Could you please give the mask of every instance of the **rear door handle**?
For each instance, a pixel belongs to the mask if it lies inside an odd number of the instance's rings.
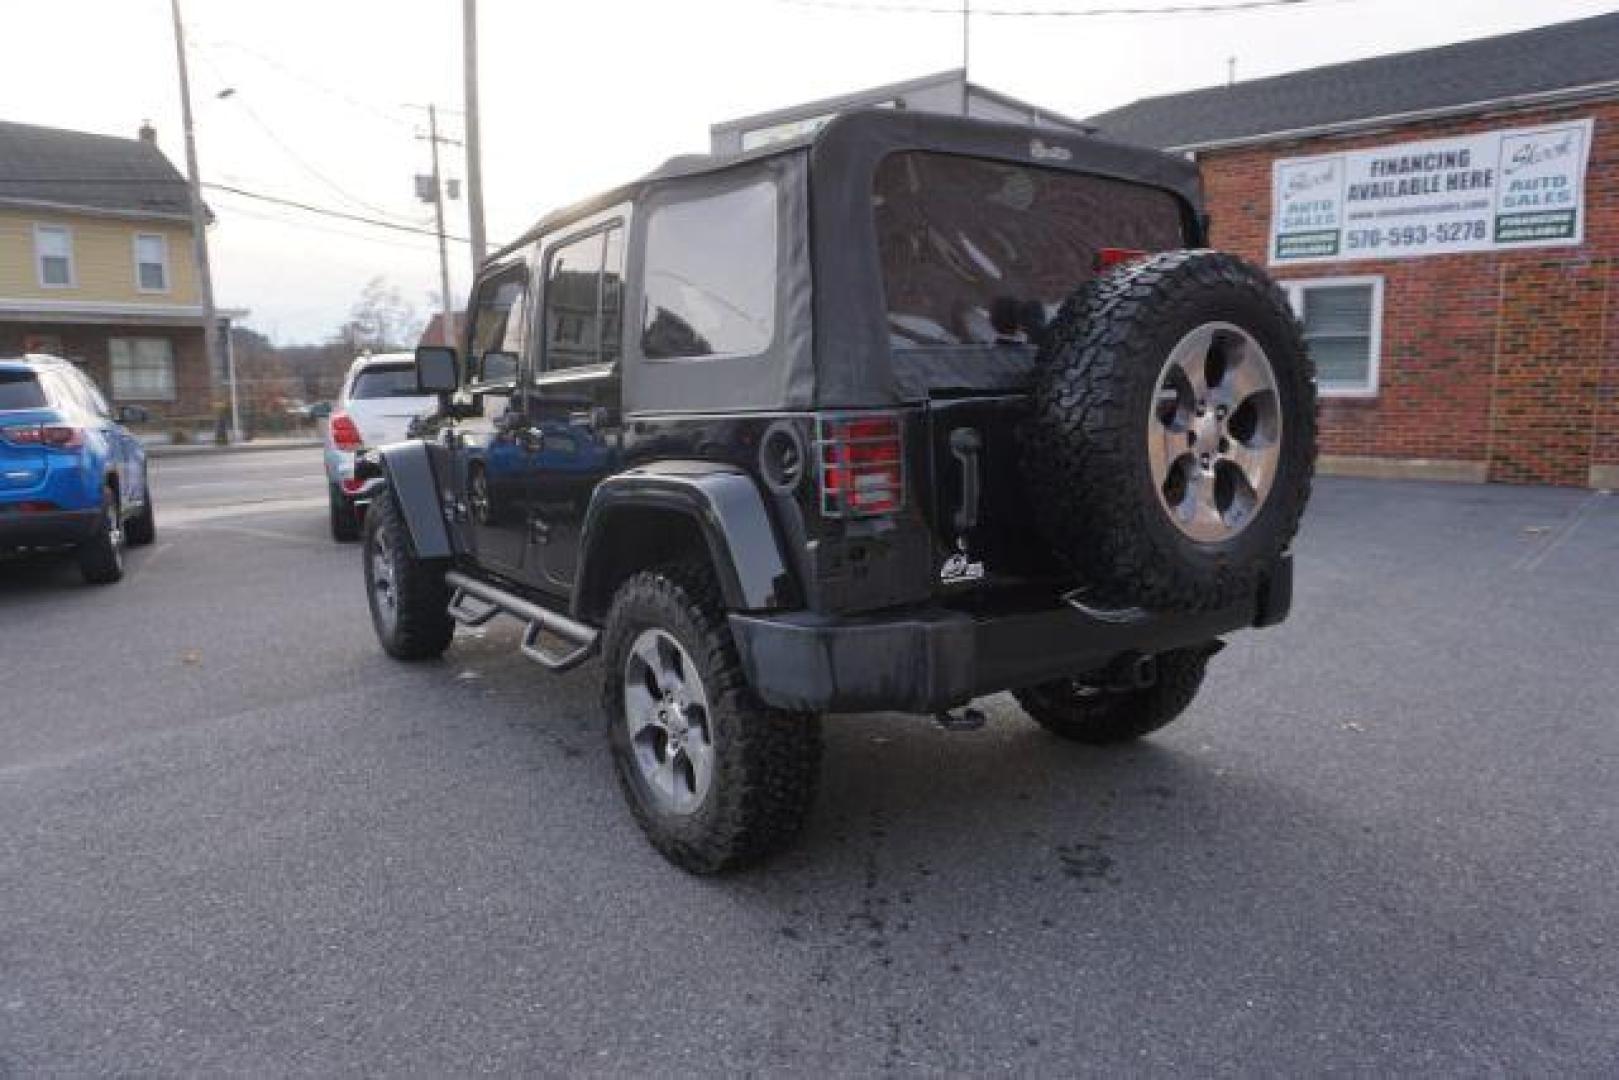
[[[962,474],[962,488],[961,499],[954,516],[954,525],[958,534],[968,532],[978,525],[981,488],[980,463],[980,452],[982,448],[982,437],[975,428],[957,428],[950,433],[949,440],[950,451],[960,465]]]

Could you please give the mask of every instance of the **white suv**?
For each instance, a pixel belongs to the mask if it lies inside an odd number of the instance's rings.
[[[324,459],[329,493],[331,532],[336,541],[358,540],[363,510],[382,483],[381,478],[355,479],[355,455],[362,450],[406,439],[412,421],[436,405],[435,396],[418,390],[414,357],[408,353],[387,353],[357,358],[351,365],[326,426]]]

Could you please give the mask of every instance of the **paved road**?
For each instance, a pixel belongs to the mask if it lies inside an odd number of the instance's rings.
[[[261,468],[288,498],[319,466],[311,451],[276,464],[245,455],[157,469],[163,508],[211,515],[164,523],[121,586],[95,591],[47,563],[0,565],[0,653],[0,1073],[568,1072],[573,1073],[878,1072],[1611,1075],[1619,1064],[1619,588],[1619,499],[1572,491],[1323,482],[1302,543],[1296,617],[1281,629],[1240,638],[1216,661],[1205,692],[1186,720],[1141,746],[1106,753],[1057,743],[993,698],[986,730],[952,735],[905,716],[831,720],[822,798],[803,846],[764,869],[717,881],[683,877],[650,852],[622,809],[597,732],[594,668],[551,679],[517,656],[509,625],[461,637],[445,662],[407,668],[385,660],[371,642],[353,549],[329,543],[317,486],[307,506],[223,516],[213,498]]]
[[[296,449],[167,456],[150,458],[152,481],[166,523],[182,525],[273,510],[299,510],[310,506],[325,507],[326,490],[320,450],[305,447]]]

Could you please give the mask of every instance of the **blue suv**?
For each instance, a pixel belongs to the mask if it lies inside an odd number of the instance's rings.
[[[150,543],[155,537],[155,523],[143,447],[122,423],[146,419],[145,409],[126,405],[114,413],[97,387],[71,363],[49,356],[33,355],[0,361],[0,552],[49,548],[72,549],[86,581],[100,585],[122,579],[124,546]]]

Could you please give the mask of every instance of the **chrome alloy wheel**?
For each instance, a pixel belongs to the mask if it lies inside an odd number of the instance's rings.
[[[1172,350],[1159,375],[1153,397],[1147,432],[1150,471],[1161,504],[1178,530],[1195,541],[1209,543],[1227,540],[1241,532],[1260,512],[1271,489],[1280,459],[1282,421],[1277,378],[1265,351],[1248,331],[1227,322],[1209,322],[1190,331]]]
[[[395,562],[392,550],[385,538],[383,530],[378,529],[372,538],[369,553],[370,581],[376,613],[386,628],[391,631],[397,619],[398,600]]]
[[[713,780],[715,754],[712,715],[702,680],[691,657],[673,636],[661,629],[650,628],[640,633],[630,648],[624,667],[624,717],[629,737],[629,747],[643,783],[664,810],[678,814],[691,814],[701,805]]]

